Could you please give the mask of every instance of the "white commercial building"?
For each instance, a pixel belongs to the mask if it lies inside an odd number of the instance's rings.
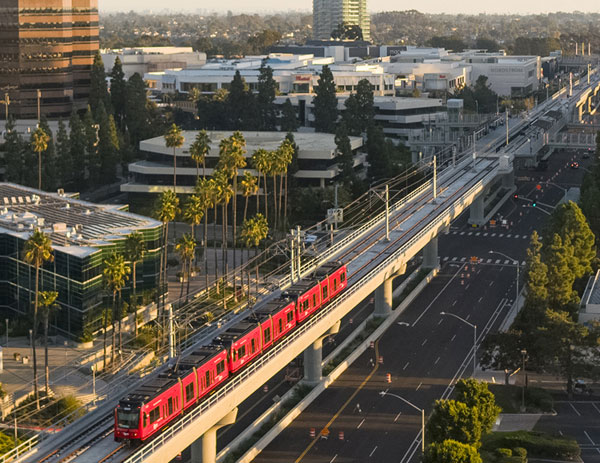
[[[335,64],[334,59],[329,57],[317,58],[312,55],[271,54],[267,56],[248,57],[237,60],[224,60],[208,63],[200,68],[183,70],[177,69],[146,73],[144,77],[151,91],[158,93],[178,92],[187,93],[193,88],[199,89],[201,93],[210,94],[220,89],[228,89],[237,70],[251,89],[256,92],[261,65],[269,66],[273,71],[273,77],[281,94],[311,94],[317,84],[322,67],[326,64],[330,66],[339,93],[349,93],[356,90],[359,80],[366,79],[372,84],[376,95],[394,95],[394,76],[386,72],[381,64],[357,63],[349,63]]]
[[[194,51],[192,47],[136,47],[130,48],[103,50],[101,53],[106,72],[110,73],[114,65],[115,59],[119,56],[126,79],[136,73],[143,77],[148,72],[153,72],[176,68],[181,69],[197,68],[205,64],[207,58],[205,53]]]
[[[307,186],[319,186],[324,187],[338,178],[342,171],[336,159],[338,153],[334,134],[314,133],[294,133],[295,142],[298,147],[298,170],[294,175],[300,184]],[[140,150],[146,155],[146,160],[129,164],[129,182],[121,186],[121,191],[129,193],[159,193],[167,189],[172,189],[173,179],[173,149],[166,147],[164,137],[157,137],[140,142]],[[189,151],[198,131],[183,131],[185,141],[182,147],[175,150],[177,158],[177,193],[193,193],[197,177],[196,165],[191,158]],[[242,177],[247,170],[257,176],[257,172],[252,167],[249,159],[257,149],[276,150],[285,139],[286,133],[278,132],[256,132],[244,131],[242,133],[246,141],[248,167],[239,170],[238,175]],[[207,133],[212,141],[210,151],[206,158],[206,175],[212,175],[219,157],[219,143],[225,138],[231,136],[232,132],[214,132]],[[360,151],[363,145],[362,137],[349,137],[354,157],[354,168],[358,176],[364,176],[366,155]]]

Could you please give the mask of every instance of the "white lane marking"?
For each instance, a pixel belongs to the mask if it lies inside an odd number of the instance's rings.
[[[467,320],[469,320],[470,316],[470,314],[469,314],[464,318]]]
[[[438,323],[439,326],[442,322],[443,320],[444,319],[440,319]]]
[[[422,346],[423,346],[427,343],[427,339],[426,339],[422,342]]]
[[[504,235],[505,234],[501,233],[497,236],[499,237],[503,237]]]
[[[591,444],[595,446],[596,445],[594,441],[591,438],[587,432],[587,431],[584,430],[584,433],[585,435],[591,443]]]
[[[493,280],[492,280],[489,285],[490,287],[493,286],[494,282]]]
[[[418,391],[420,387],[421,387],[423,383],[421,382],[420,382],[416,389],[416,391]]]
[[[438,363],[440,359],[440,357],[438,357],[434,363],[434,365]]]
[[[471,236],[473,233],[472,232],[468,232],[467,235],[467,236]]]
[[[511,234],[507,234],[506,237],[509,238],[513,235]]]
[[[409,362],[407,362],[403,368],[403,370],[407,370],[405,369],[409,366]]]
[[[452,277],[435,297],[421,314],[417,318],[412,324],[411,327],[414,327],[419,321],[428,311],[442,294],[450,285],[453,281],[458,275],[462,269],[463,268],[458,268],[454,275]]]
[[[600,413],[600,408],[597,408],[599,407],[595,404],[597,403],[592,402],[593,407],[595,408],[598,413]]]
[[[330,461],[330,463],[333,463],[337,457],[337,454],[335,455],[334,456]]]
[[[570,401],[569,404],[571,407],[575,412],[578,416],[581,416],[581,414]]]
[[[451,340],[451,342],[454,341],[455,337],[456,339],[456,334],[454,335],[453,336]]]
[[[394,420],[394,422],[398,422],[397,421],[399,418],[401,414],[401,412],[399,412],[396,416]]]
[[[470,285],[471,284],[466,285],[465,290],[465,291],[468,290],[468,289]]]
[[[443,261],[447,261],[449,258],[450,257],[446,256],[443,258]]]
[[[463,231],[459,233],[461,234],[460,235],[462,236],[466,233]]]
[[[486,233],[483,233],[484,238],[485,237],[488,236],[488,235],[487,231]]]
[[[451,260],[454,262],[457,261],[457,257],[455,256],[453,257],[452,258]]]
[[[463,262],[467,261],[466,260],[466,257],[461,257],[460,261]]]
[[[505,260],[504,263],[504,265],[507,265],[509,262],[509,260]]]
[[[495,237],[496,235],[496,233],[492,233],[491,236],[491,237]]]
[[[492,262],[492,259],[490,258],[488,258],[486,262],[487,264],[488,262],[488,264]]]
[[[358,429],[361,427],[365,420],[364,418],[358,425],[357,428]]]
[[[501,261],[501,259],[497,259],[495,262],[495,264],[499,264]]]
[[[482,303],[481,302],[483,298],[483,296],[479,298],[478,303]]]
[[[370,458],[375,452],[378,446],[375,446],[375,447],[369,455]]]
[[[458,300],[455,300],[452,305],[452,306],[456,305],[457,301]]]

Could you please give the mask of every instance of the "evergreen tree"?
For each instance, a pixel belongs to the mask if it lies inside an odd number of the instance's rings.
[[[257,123],[258,116],[255,98],[238,71],[237,70],[230,85],[229,92],[227,96],[226,103],[227,116],[229,129],[236,130],[252,130],[257,128],[259,124]]]
[[[84,190],[86,183],[86,170],[87,148],[86,133],[82,122],[78,114],[73,110],[69,122],[69,127],[70,131],[69,140],[73,169],[71,173],[74,188],[78,191]]]
[[[105,69],[100,53],[98,51],[95,56],[90,75],[90,95],[88,101],[93,113],[95,114],[101,101],[104,105],[105,109],[110,107],[110,96],[108,92]]]
[[[573,251],[569,242],[564,242],[559,235],[555,233],[552,238],[550,245],[546,251],[546,256],[545,261],[548,268],[548,299],[550,307],[556,310],[566,310],[572,313],[576,310],[578,299],[577,293],[573,291],[573,284],[575,280],[575,276],[570,268],[570,261]]]
[[[275,130],[277,122],[277,116],[274,102],[277,90],[277,85],[273,77],[273,72],[271,67],[265,66],[263,62],[259,71],[258,84],[257,104],[259,116],[259,130],[266,131],[271,131]]]
[[[56,168],[58,175],[57,181],[60,186],[68,188],[72,187],[73,177],[73,171],[74,167],[71,152],[71,146],[68,134],[67,133],[66,127],[62,119],[59,119],[56,141],[56,155],[57,159],[56,164]]]
[[[25,165],[23,156],[25,148],[25,144],[21,135],[16,130],[13,116],[10,116],[6,123],[5,130],[6,131],[4,149],[5,154],[3,158],[5,170],[5,180],[19,184],[23,184],[24,180]]]
[[[87,178],[90,184],[95,185],[97,184],[99,176],[99,163],[98,148],[99,128],[96,123],[92,114],[91,108],[89,105],[82,121],[85,143],[85,165],[87,172]],[[106,114],[103,103],[101,103],[97,112],[99,117],[101,118]],[[86,182],[84,187],[89,187],[88,183]]]
[[[478,413],[475,407],[470,407],[464,403],[454,400],[437,400],[427,424],[426,435],[429,441],[440,443],[448,439],[452,439],[462,443],[472,445],[478,448],[481,444],[480,440],[482,431]]]
[[[490,433],[501,410],[496,404],[494,394],[489,391],[487,383],[470,378],[468,379],[462,379],[457,382],[455,390],[456,392],[456,400],[465,403],[468,407],[472,407],[476,409],[483,434]]]
[[[127,93],[125,76],[122,67],[122,63],[117,55],[110,75],[111,79],[110,80],[111,83],[110,88],[111,101],[114,111],[115,120],[118,126],[122,128],[124,121],[126,101],[126,93]]]
[[[592,262],[596,255],[595,242],[595,237],[591,230],[581,209],[574,202],[570,201],[566,204],[562,204],[555,209],[551,217],[551,234],[555,233],[559,235],[564,243],[568,242],[572,245],[573,254],[572,259],[569,259],[569,266],[576,279],[589,275],[592,271]]]
[[[369,164],[368,171],[368,175],[369,179],[376,180],[385,178],[389,178],[392,174],[392,163],[390,158],[388,146],[386,142],[383,130],[379,125],[373,124],[367,128],[367,141],[366,145],[367,153],[367,159]]]
[[[131,145],[137,147],[140,141],[144,139],[148,133],[149,115],[147,100],[146,85],[141,77],[138,73],[134,73],[127,81],[126,89],[125,110],[125,122],[131,138]]]
[[[354,159],[353,159],[351,143],[348,134],[347,128],[344,122],[341,122],[338,126],[335,136],[335,141],[337,149],[337,154],[338,164],[341,171],[343,182],[348,183],[354,181],[354,176],[355,178],[353,166]]]
[[[98,168],[97,182],[103,184],[114,182],[116,175],[116,168],[119,158],[118,154],[119,144],[115,121],[112,115],[108,116],[100,105],[98,113],[99,115],[97,122],[99,126],[98,135],[98,162],[94,165]]]
[[[280,121],[280,130],[283,132],[296,132],[300,124],[295,110],[289,98],[286,99],[282,106]]]
[[[320,74],[317,87],[315,89],[315,96],[313,99],[315,121],[314,125],[316,132],[335,133],[338,114],[336,92],[336,88],[332,72],[328,66],[324,65]]]
[[[347,99],[345,103],[345,110],[342,117],[348,127],[349,135],[360,136],[366,132],[373,123],[375,111],[374,106],[373,86],[365,79],[361,79],[358,84],[356,93],[351,94]]]

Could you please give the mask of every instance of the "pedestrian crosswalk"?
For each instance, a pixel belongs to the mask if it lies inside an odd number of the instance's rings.
[[[478,262],[479,263],[497,265],[515,265],[515,261],[509,259],[487,258],[480,258]],[[463,263],[467,262],[467,258],[470,262],[471,257],[461,256],[445,256],[440,259],[444,262],[457,263]],[[527,261],[518,262],[520,266],[525,266]]]
[[[519,234],[500,232],[475,231],[452,231],[448,234],[453,235],[465,236],[480,237],[495,237],[500,238],[523,239],[529,239],[529,234]]]

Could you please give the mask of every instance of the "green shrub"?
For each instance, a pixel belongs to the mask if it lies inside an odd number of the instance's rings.
[[[521,447],[517,447],[512,449],[514,458],[519,460],[515,463],[527,463],[527,450]]]
[[[502,457],[511,457],[513,454],[512,450],[507,448],[499,448],[495,450],[497,454]]]
[[[483,447],[488,450],[502,448],[515,448],[520,447],[524,448],[529,456],[544,458],[572,459],[580,456],[580,449],[575,440],[563,437],[550,435],[545,433],[529,431],[514,431],[512,432],[493,432],[483,438]]]

